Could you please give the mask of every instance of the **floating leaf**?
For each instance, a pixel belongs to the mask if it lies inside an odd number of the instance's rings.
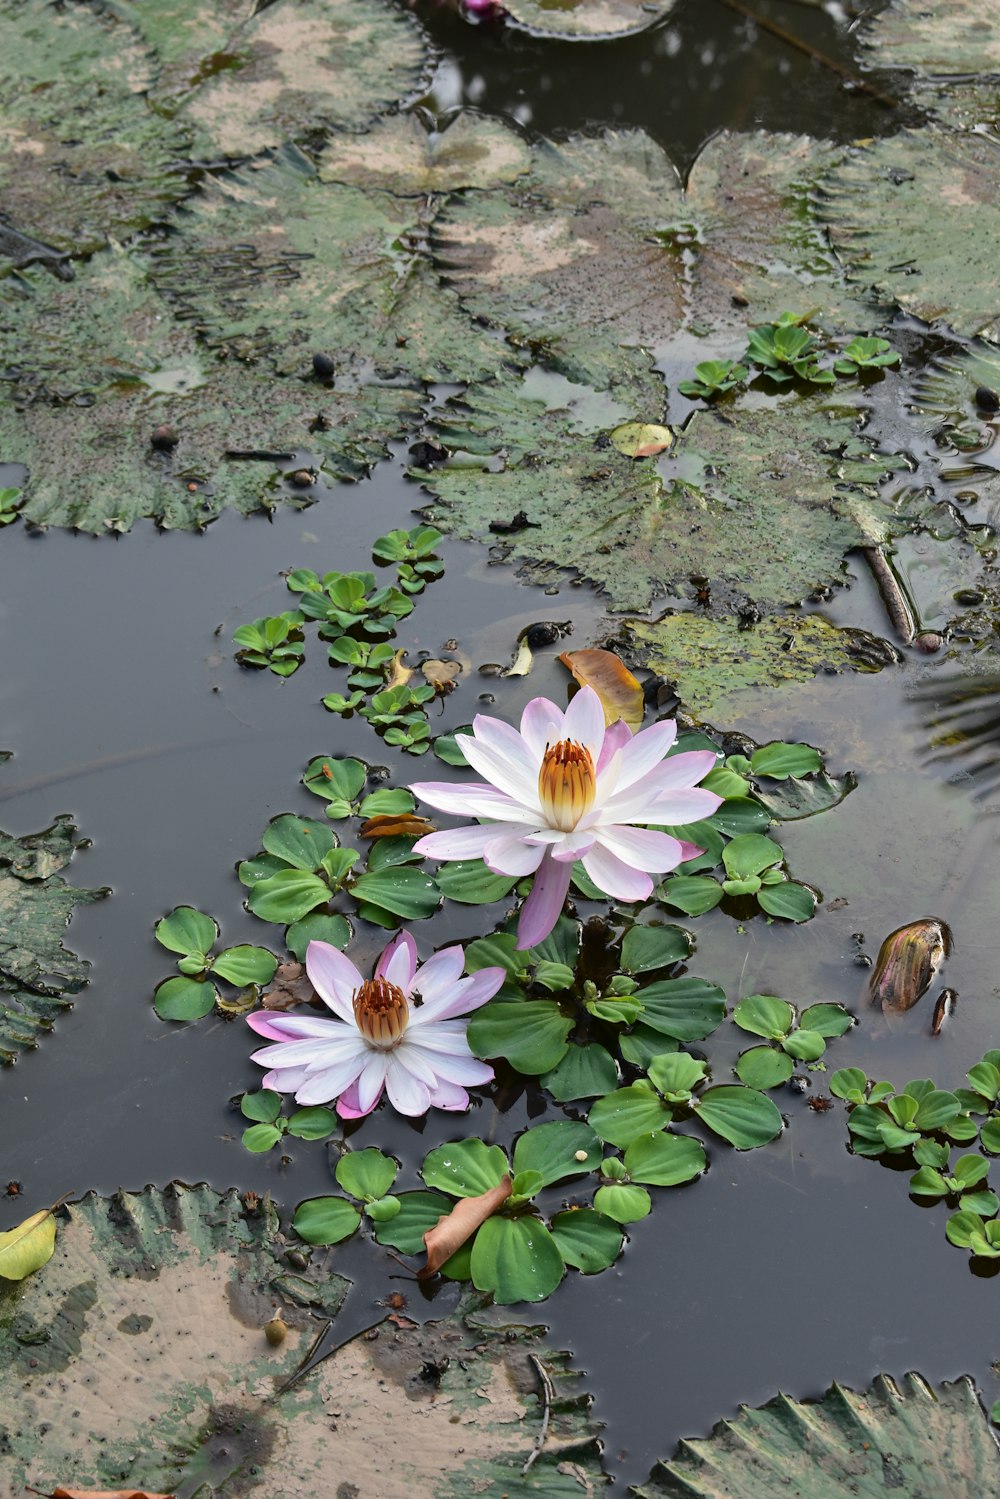
[[[588,1123],[601,1139],[624,1150],[638,1139],[668,1125],[672,1116],[655,1092],[639,1083],[619,1089],[597,1100],[588,1113]]]
[[[541,1179],[537,1189],[577,1175],[590,1173],[599,1164],[601,1153],[599,1141],[592,1128],[582,1122],[554,1121],[533,1127],[519,1136],[514,1148],[513,1163],[515,1173],[536,1171]]]
[[[214,919],[189,906],[179,906],[157,923],[155,930],[156,939],[169,950],[184,955],[204,955],[210,952],[219,934],[219,928]]]
[[[169,979],[158,985],[154,993],[154,1007],[160,1019],[172,1021],[188,1021],[201,1018],[210,1013],[217,1001],[217,991],[212,983],[183,976],[178,976]]]
[[[501,1148],[473,1138],[462,1140],[434,1149],[425,1157],[421,1171],[427,1185],[457,1197],[472,1197],[480,1195],[499,1185],[508,1170],[507,1158]]]
[[[800,778],[821,771],[822,763],[819,752],[808,745],[773,742],[755,749],[750,758],[751,773],[756,776],[765,776],[784,781],[790,777]]]
[[[595,1042],[582,1045],[571,1045],[557,1066],[542,1077],[542,1083],[558,1102],[566,1102],[603,1095],[614,1090],[618,1081],[618,1071],[614,1059],[605,1048]]]
[[[248,909],[263,920],[283,924],[294,924],[319,906],[327,904],[331,897],[330,887],[314,874],[296,869],[286,868],[257,882],[251,889],[247,902]]]
[[[363,1201],[368,1201],[383,1198],[391,1189],[398,1171],[397,1162],[373,1147],[368,1147],[361,1150],[351,1151],[341,1156],[336,1165],[334,1174],[339,1185],[353,1196]]]
[[[255,946],[242,944],[225,950],[211,963],[211,972],[240,987],[269,984],[274,976],[279,962],[271,951]]]
[[[725,1016],[725,995],[722,989],[692,975],[661,981],[644,986],[638,995],[643,1007],[641,1019],[644,1026],[681,1041],[702,1040],[713,1032]]]
[[[793,1075],[794,1065],[791,1056],[781,1050],[766,1046],[751,1048],[740,1055],[735,1066],[735,1071],[741,1082],[754,1089],[765,1090],[783,1085]]]
[[[556,1002],[542,999],[516,1000],[495,999],[475,1012],[469,1022],[467,1033],[469,1044],[475,1055],[485,1059],[505,1058],[519,1071],[535,1076],[549,1072],[560,1063],[567,1051],[567,1038],[573,1027],[573,1018],[564,1015]]]
[[[604,710],[606,723],[610,725],[621,718],[634,732],[642,725],[644,710],[642,686],[615,653],[604,649],[589,648],[560,654],[559,659],[572,673],[575,679],[583,686],[588,686],[597,692]]]
[[[565,1274],[565,1265],[557,1244],[548,1230],[539,1220],[530,1216],[511,1218],[492,1216],[483,1223],[473,1243],[471,1261],[471,1278],[477,1289],[491,1292],[498,1304],[505,1305],[521,1301],[541,1301],[551,1294]]]
[[[35,1213],[10,1230],[0,1233],[0,1278],[10,1281],[21,1281],[47,1263],[54,1252],[56,1236],[56,1222],[51,1210],[46,1209]]]
[[[530,152],[521,137],[498,119],[477,114],[474,110],[463,109],[448,120],[437,120],[432,131],[420,110],[383,119],[369,133],[340,136],[336,149],[321,161],[320,176],[326,180],[408,196],[456,192],[472,188],[488,188],[515,181],[530,168]]]
[[[815,912],[817,904],[816,896],[810,888],[793,882],[785,882],[775,885],[767,886],[759,891],[757,897],[762,909],[772,916],[796,922],[802,922],[811,919]]]
[[[314,872],[321,867],[324,857],[338,842],[328,824],[312,819],[301,818],[290,814],[283,814],[271,820],[261,837],[264,850],[296,869]]]
[[[669,428],[654,424],[631,422],[615,428],[609,435],[613,446],[626,456],[634,458],[655,456],[669,448],[673,441],[673,435]]]
[[[783,1120],[774,1103],[762,1093],[751,1088],[732,1085],[723,1085],[708,1089],[693,1101],[693,1105],[702,1121],[711,1129],[739,1149],[748,1149],[763,1145],[777,1136],[783,1128]]]
[[[623,1235],[618,1221],[599,1210],[582,1208],[556,1213],[551,1221],[551,1235],[564,1262],[586,1274],[597,1273],[606,1269],[619,1257],[623,1244]]]
[[[511,1194],[511,1177],[505,1173],[500,1182],[480,1195],[472,1197],[464,1197],[422,1237],[427,1251],[426,1263],[418,1272],[418,1279],[425,1279],[435,1274],[479,1228],[487,1219],[501,1207]]]
[[[624,1164],[631,1180],[649,1185],[674,1186],[692,1180],[704,1172],[707,1166],[706,1152],[700,1142],[692,1137],[667,1131],[641,1135],[630,1143],[625,1151]]]
[[[628,930],[622,942],[620,962],[622,971],[634,975],[673,965],[684,960],[689,956],[692,946],[692,936],[683,929],[675,926],[647,925],[635,925]]]
[[[356,878],[351,891],[361,905],[361,914],[366,915],[365,907],[377,907],[405,920],[423,919],[433,914],[440,902],[440,894],[434,879],[420,870],[407,865],[398,865],[369,871]]]
[[[325,1245],[336,1244],[351,1236],[360,1225],[361,1215],[356,1207],[342,1197],[328,1196],[306,1200],[298,1206],[292,1220],[292,1226],[301,1238],[312,1244]]]
[[[491,904],[509,894],[517,882],[517,876],[499,875],[488,869],[482,859],[448,861],[436,871],[436,882],[441,893],[449,899],[472,904]]]
[[[600,1186],[594,1196],[594,1205],[598,1212],[622,1224],[640,1221],[648,1215],[652,1206],[650,1195],[644,1188],[622,1183],[614,1183]]]

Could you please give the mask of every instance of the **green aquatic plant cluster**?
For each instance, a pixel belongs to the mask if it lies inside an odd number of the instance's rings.
[[[333,692],[322,697],[325,708],[340,714],[360,713],[387,743],[419,755],[430,747],[430,734],[425,705],[435,697],[435,687],[426,683],[409,685],[410,670],[401,667],[401,654],[390,644],[399,623],[413,611],[413,597],[443,573],[443,564],[435,552],[442,533],[425,524],[408,530],[396,529],[377,539],[371,551],[378,565],[397,564],[396,584],[380,587],[373,572],[327,572],[321,576],[311,569],[294,569],[285,576],[288,590],[299,597],[299,607],[240,626],[234,633],[237,661],[248,668],[266,668],[283,678],[294,674],[305,658],[304,627],[315,623],[317,637],[326,644],[331,666],[348,668],[347,693]]]
[[[884,1160],[889,1164],[912,1162],[918,1167],[909,1180],[910,1194],[919,1199],[946,1201],[953,1210],[944,1227],[950,1243],[970,1251],[974,1261],[1000,1260],[1000,1199],[987,1183],[993,1157],[1000,1155],[1000,1050],[989,1050],[966,1074],[968,1086],[941,1090],[929,1079],[913,1080],[897,1091],[890,1082],[870,1080],[860,1069],[850,1068],[833,1073],[829,1091],[849,1103],[847,1123],[853,1153]],[[954,1149],[978,1148],[951,1160]]]
[[[678,386],[680,393],[693,399],[711,400],[744,388],[748,382],[763,377],[777,387],[795,380],[811,385],[834,385],[839,377],[852,377],[900,365],[900,355],[885,338],[856,336],[837,345],[828,337],[817,337],[806,328],[812,314],[784,312],[774,322],[750,329],[746,350],[739,360],[715,360],[698,363],[694,379],[681,381]]]
[[[209,1014],[220,1002],[220,994],[214,980],[220,979],[237,989],[262,988],[272,981],[278,964],[276,956],[267,949],[247,944],[229,947],[216,954],[213,950],[220,936],[220,928],[215,919],[190,906],[180,905],[157,923],[154,932],[158,944],[177,955],[178,975],[162,981],[155,990],[154,1007],[162,1020],[195,1020]]]

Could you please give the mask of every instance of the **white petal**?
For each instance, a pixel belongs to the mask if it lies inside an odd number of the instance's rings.
[[[430,1106],[451,1111],[464,1111],[469,1108],[470,1099],[465,1089],[455,1084],[439,1080],[436,1088],[430,1093]]]
[[[285,1067],[323,1065],[363,1053],[367,1048],[365,1042],[356,1029],[343,1026],[341,1036],[324,1040],[313,1038],[276,1042],[253,1053],[251,1059],[258,1063],[280,1069]]]
[[[418,970],[414,984],[414,993],[419,994],[424,1002],[420,1009],[433,1002],[443,993],[447,994],[455,983],[460,980],[464,969],[464,948],[456,943],[433,954]]]
[[[502,822],[536,822],[540,820],[540,809],[533,811],[491,785],[479,782],[464,786],[450,782],[412,783],[410,789],[423,800],[438,810],[457,816],[493,819]]]
[[[670,835],[646,829],[620,825],[598,829],[597,840],[602,847],[636,870],[649,874],[659,874],[671,871],[683,860],[684,852],[681,842]]]
[[[415,941],[409,932],[402,930],[383,952],[375,968],[375,976],[382,977],[401,990],[404,995],[409,995],[417,965],[417,951]]]
[[[388,1055],[386,1085],[390,1103],[402,1114],[414,1117],[425,1113],[430,1105],[430,1087],[408,1069],[405,1058],[406,1052],[400,1048]]]
[[[300,1067],[268,1072],[261,1080],[261,1087],[278,1092],[294,1093],[297,1089],[306,1079],[307,1071],[306,1067]]]
[[[636,870],[597,844],[583,859],[585,870],[597,886],[613,898],[630,902],[648,898],[652,891],[652,881],[648,875]]]
[[[437,1031],[443,1022],[467,1014],[483,1005],[498,992],[506,976],[506,971],[498,966],[481,969],[470,977],[453,982],[450,986],[439,986],[434,996],[412,1012],[410,1022],[411,1031],[422,1026]],[[421,1033],[421,1043],[425,1039]],[[461,1030],[464,1036],[464,1023]]]
[[[372,1051],[357,1080],[357,1088],[358,1092],[357,1105],[362,1114],[367,1114],[376,1104],[384,1088],[387,1071],[387,1053],[379,1051]]]
[[[595,843],[596,830],[578,828],[571,833],[566,834],[560,842],[552,846],[552,858],[558,862],[574,862],[585,855]]]
[[[495,835],[484,851],[485,862],[492,871],[505,875],[520,877],[534,872],[540,863],[544,850],[527,841],[523,835],[518,833],[507,833],[500,836]]]
[[[591,751],[595,764],[599,759],[606,731],[605,713],[600,698],[593,688],[585,685],[575,694],[566,711],[563,723],[563,737],[583,744]]]
[[[345,1021],[354,1024],[352,999],[354,994],[364,981],[360,972],[345,954],[331,944],[320,941],[312,941],[306,947],[306,970],[313,987],[328,1006]]]
[[[333,1039],[344,1034],[343,1022],[311,1014],[286,1014],[270,1011],[257,1011],[247,1017],[247,1025],[259,1035],[276,1042],[309,1037]]]
[[[459,828],[442,830],[424,836],[414,846],[420,853],[434,858],[463,860],[481,858],[489,842],[498,836],[498,832],[504,829],[504,824],[488,823],[482,825],[476,824]]]
[[[364,1060],[360,1056],[350,1061],[346,1061],[324,1068],[311,1070],[305,1081],[296,1091],[295,1098],[300,1105],[322,1105],[332,1101],[352,1083],[356,1080],[364,1064]]]
[[[598,819],[599,825],[628,822],[653,823],[659,825],[685,824],[702,820],[711,815],[721,804],[721,799],[714,794],[699,787],[650,792],[643,781],[611,797],[602,808]]]
[[[496,743],[493,737],[486,739],[462,735],[467,741],[462,751],[474,769],[495,787],[523,806],[532,808],[540,815],[537,785],[538,773],[529,762],[526,748],[518,735],[518,742],[522,748],[522,755],[516,759],[510,756],[506,746]],[[481,716],[475,723],[482,722]]]
[[[522,713],[520,732],[534,759],[537,773],[546,749],[550,744],[558,743],[566,737],[563,731],[564,713],[553,703],[542,696],[529,701]]]
[[[661,763],[676,739],[677,727],[675,721],[667,719],[651,725],[633,736],[631,740],[621,748],[618,785],[619,791],[629,787]]]
[[[436,1078],[464,1086],[485,1083],[493,1080],[493,1069],[490,1065],[470,1056],[459,1056],[437,1053],[428,1053],[420,1059],[425,1060],[431,1067]],[[412,1063],[414,1051],[420,1051],[419,1044],[406,1048],[403,1059],[408,1066]]]

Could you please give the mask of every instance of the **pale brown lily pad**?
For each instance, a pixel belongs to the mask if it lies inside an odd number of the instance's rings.
[[[631,35],[645,30],[656,24],[673,9],[676,0],[505,0],[504,8],[514,23],[533,35],[588,41]]]
[[[404,197],[455,192],[472,188],[485,189],[513,182],[531,168],[530,150],[523,138],[503,122],[464,109],[442,124],[416,110],[378,122],[368,133],[336,138],[320,162],[319,174],[322,180],[387,191]]]

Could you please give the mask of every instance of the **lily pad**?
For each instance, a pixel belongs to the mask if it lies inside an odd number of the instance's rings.
[[[586,41],[631,35],[653,26],[672,10],[677,0],[655,0],[655,4],[642,0],[511,0],[503,6],[514,23],[532,35]]]
[[[99,15],[83,4],[58,8],[39,0],[14,0],[0,8],[0,132],[6,144],[0,168],[0,190],[5,216],[18,229],[72,255],[89,254],[126,230],[145,228],[191,189],[178,164],[188,153],[189,133],[150,111],[144,96],[153,72],[153,59],[134,32],[108,10]]]
[[[992,247],[1000,233],[1000,207],[995,196],[1000,146],[986,135],[938,130],[909,131],[852,148],[826,180],[818,211],[829,226],[831,240],[851,279],[884,304],[895,304],[929,322],[942,321],[961,334],[995,337],[1000,329],[1000,291],[997,287]]]
[[[387,191],[404,197],[456,192],[473,188],[484,189],[513,182],[528,171],[532,162],[529,149],[523,138],[501,121],[464,109],[441,127],[417,110],[381,121],[367,133],[340,137],[320,161],[319,173],[322,180]]]
[[[659,673],[673,684],[689,710],[701,718],[724,718],[742,698],[745,705],[751,700],[745,694],[810,680],[818,671],[876,671],[896,660],[894,651],[884,642],[858,629],[838,629],[819,614],[765,618],[750,629],[741,629],[737,621],[686,613],[667,615],[653,623],[631,619],[626,626],[627,651],[631,659]]]
[[[1000,73],[1000,24],[995,13],[975,0],[894,0],[882,12],[866,22],[863,39],[876,55],[874,59],[881,66],[893,66],[910,69],[919,75],[943,76]]]
[[[711,1499],[738,1494],[741,1499],[767,1499],[783,1489],[808,1495],[810,1499],[841,1499],[844,1494],[882,1494],[888,1487],[908,1499],[979,1499],[1000,1484],[1000,1454],[970,1380],[931,1386],[915,1373],[896,1381],[881,1374],[867,1391],[859,1394],[835,1384],[819,1401],[801,1403],[781,1394],[760,1409],[742,1408],[734,1419],[718,1423],[709,1439],[684,1440],[672,1460],[659,1463],[648,1481],[633,1490],[638,1499]]]
[[[272,158],[212,177],[178,222],[179,233],[167,242],[158,257],[155,279],[181,318],[189,320],[211,347],[235,360],[262,360],[278,374],[311,374],[314,352],[331,359],[340,389],[349,376],[408,375],[416,379],[472,379],[496,367],[496,344],[470,325],[453,294],[440,286],[422,246],[427,211],[419,201],[322,180],[312,162],[292,146]]]
[[[595,1427],[567,1356],[543,1345],[539,1329],[520,1329],[515,1336],[455,1317],[425,1325],[384,1323],[365,1339],[350,1340],[284,1394],[276,1393],[304,1358],[321,1326],[338,1313],[350,1284],[331,1269],[326,1251],[314,1251],[307,1269],[288,1269],[286,1245],[269,1202],[248,1210],[238,1193],[177,1185],[103,1199],[92,1194],[60,1212],[54,1259],[20,1284],[0,1282],[0,1385],[7,1435],[3,1469],[13,1492],[29,1484],[49,1492],[58,1485],[184,1493],[209,1484],[216,1492],[246,1494],[259,1487],[297,1499],[327,1492],[331,1470],[376,1482],[381,1499],[406,1499],[414,1493],[500,1495],[507,1475],[523,1466],[537,1434],[538,1419],[524,1419],[542,1400],[536,1357],[555,1386],[548,1440],[521,1492],[562,1495],[559,1467],[569,1452],[594,1486],[602,1481]],[[462,1421],[462,1455],[451,1465],[446,1489],[440,1483],[440,1453],[454,1450],[454,1419]],[[390,1422],[396,1456],[387,1470],[371,1437]],[[64,1417],[39,1429],[38,1413],[57,1404]],[[444,1371],[432,1387],[420,1373],[429,1366]],[[343,1412],[334,1432],[328,1419],[331,1407]],[[273,1342],[263,1331],[277,1317]]]
[[[183,100],[182,118],[194,125],[211,150],[230,156],[252,155],[332,128],[357,129],[426,86],[430,48],[415,18],[380,0],[279,0],[271,5],[251,7],[247,19],[198,63],[187,81],[176,67],[169,74],[175,85],[195,85]],[[169,45],[176,54],[205,24],[189,6],[184,7],[187,26]],[[162,83],[155,93],[160,102],[177,104],[166,97]],[[166,30],[162,16],[151,24],[160,35]]]
[[[19,839],[0,833],[0,1064],[12,1063],[21,1051],[35,1047],[61,1013],[72,1007],[75,995],[87,985],[90,963],[63,947],[60,937],[71,918],[75,906],[95,901],[110,893],[105,889],[82,890],[68,885],[57,872],[66,866],[76,849],[83,846],[69,817],[60,817],[48,830]]]

